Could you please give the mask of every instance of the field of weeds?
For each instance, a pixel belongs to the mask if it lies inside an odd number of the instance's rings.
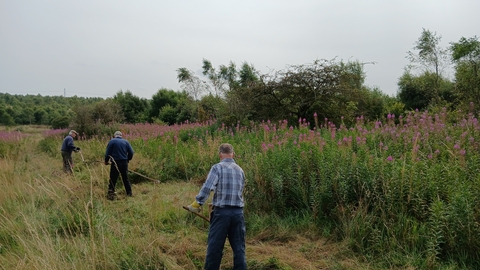
[[[247,228],[247,262],[250,269],[476,269],[480,260],[480,189],[478,144],[480,140],[478,120],[472,115],[442,111],[437,113],[414,112],[402,118],[391,115],[384,121],[366,122],[360,117],[354,127],[345,127],[321,118],[313,125],[300,119],[298,123],[272,122],[229,127],[214,122],[173,126],[143,125],[125,125],[119,127],[136,152],[129,169],[139,174],[130,174],[134,197],[126,198],[119,180],[117,201],[107,201],[106,194],[109,167],[102,164],[109,134],[88,138],[80,136],[76,143],[82,150],[74,155],[74,175],[62,173],[60,145],[68,130],[48,130],[41,127],[4,128],[0,133],[0,244],[0,265],[6,269],[202,269],[205,256],[208,225],[205,221],[183,210],[182,206],[191,202],[207,175],[211,165],[218,161],[217,148],[220,143],[229,142],[235,147],[237,163],[246,171],[245,212]],[[229,269],[232,263],[231,252],[227,243],[222,268]]]

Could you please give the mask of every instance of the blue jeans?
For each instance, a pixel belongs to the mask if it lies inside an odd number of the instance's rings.
[[[216,270],[220,269],[224,245],[227,237],[233,251],[234,265],[233,269],[247,269],[245,253],[246,255],[245,240],[246,230],[243,212],[243,208],[235,207],[227,207],[223,208],[215,207],[211,215],[208,237],[208,244],[205,265],[205,270]]]

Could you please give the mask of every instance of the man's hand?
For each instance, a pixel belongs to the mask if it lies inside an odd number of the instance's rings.
[[[76,147],[74,151],[77,152],[81,151],[80,150],[80,147]]]
[[[187,206],[188,210],[192,212],[199,213],[201,210],[201,206],[195,199],[191,204]]]

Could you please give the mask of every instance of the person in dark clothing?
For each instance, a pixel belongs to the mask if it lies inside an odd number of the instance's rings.
[[[65,137],[62,144],[61,151],[63,162],[63,171],[67,173],[73,173],[73,162],[72,153],[73,151],[77,152],[80,151],[80,148],[75,146],[74,143],[74,138],[79,134],[74,130],[70,130],[69,134]]]
[[[110,140],[108,144],[106,149],[105,160],[105,165],[111,164],[110,173],[110,179],[107,198],[111,200],[115,199],[115,188],[119,174],[121,176],[126,192],[127,196],[132,196],[132,190],[131,185],[128,179],[128,165],[129,161],[133,158],[134,153],[133,149],[128,141],[122,138],[122,134],[119,130],[114,133],[114,138]]]

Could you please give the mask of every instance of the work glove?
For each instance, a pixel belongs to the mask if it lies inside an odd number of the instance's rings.
[[[76,147],[75,151],[78,152],[80,151],[80,147]]]
[[[199,213],[201,210],[201,206],[195,199],[191,204],[187,206],[188,210],[192,212]]]

